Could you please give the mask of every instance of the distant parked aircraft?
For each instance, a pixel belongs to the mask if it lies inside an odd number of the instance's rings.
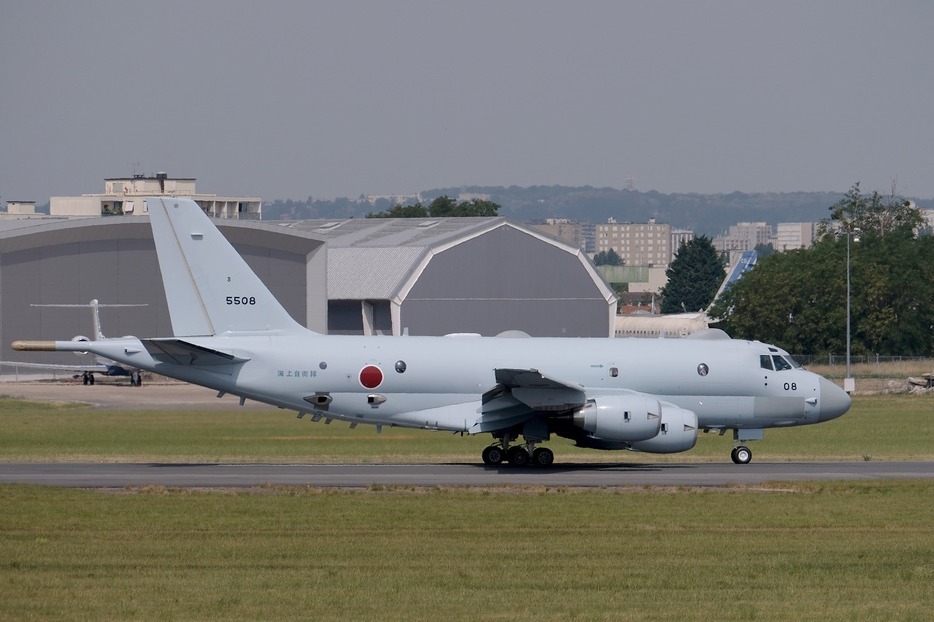
[[[110,359],[100,356],[95,356],[93,364],[86,364],[65,365],[6,361],[0,363],[7,366],[58,371],[75,372],[75,378],[81,378],[84,385],[93,385],[95,381],[95,374],[108,377],[128,377],[132,386],[141,386],[142,382],[140,372],[138,368],[121,365]],[[72,342],[79,343],[88,343],[109,340],[102,333],[99,311],[99,307],[130,307],[147,306],[143,304],[100,304],[97,299],[93,299],[86,304],[32,304],[31,307],[86,308],[91,308],[93,340],[85,336],[79,335],[72,338]],[[87,352],[79,351],[78,354],[87,355]]]

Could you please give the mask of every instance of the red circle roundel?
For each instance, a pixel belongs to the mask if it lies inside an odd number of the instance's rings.
[[[379,367],[372,365],[367,365],[360,371],[359,380],[362,386],[368,389],[375,389],[380,385],[383,379],[383,374]]]

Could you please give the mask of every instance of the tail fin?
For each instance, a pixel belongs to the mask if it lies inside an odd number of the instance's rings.
[[[147,198],[148,209],[174,335],[178,337],[215,335],[228,332],[306,332],[304,328],[289,315],[196,203],[190,199],[170,197]]]
[[[96,299],[92,299],[87,306],[91,307],[93,331],[93,339],[96,341],[101,341],[105,339],[102,330],[99,312],[99,301]]]

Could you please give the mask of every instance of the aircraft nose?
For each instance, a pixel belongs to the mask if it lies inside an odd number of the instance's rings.
[[[821,377],[819,382],[820,392],[819,421],[827,421],[839,417],[848,411],[851,405],[851,398],[844,390],[825,378]]]

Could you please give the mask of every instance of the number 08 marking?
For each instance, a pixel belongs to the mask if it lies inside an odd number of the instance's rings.
[[[256,301],[255,297],[239,296],[227,296],[226,299],[226,305],[255,305]]]
[[[796,383],[786,383],[788,382],[784,383],[784,390],[788,390],[795,391],[797,390]]]

